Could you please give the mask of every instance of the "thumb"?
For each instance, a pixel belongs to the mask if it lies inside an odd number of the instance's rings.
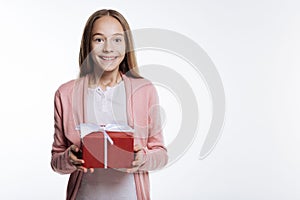
[[[136,144],[134,147],[134,151],[136,152],[142,150],[143,148],[140,144]]]
[[[78,152],[79,150],[79,148],[75,145],[74,144],[70,146],[70,149],[75,152]]]

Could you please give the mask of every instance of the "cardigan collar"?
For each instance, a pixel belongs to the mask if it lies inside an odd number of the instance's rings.
[[[84,77],[76,79],[74,84],[72,96],[72,108],[73,116],[75,124],[75,127],[80,124],[83,123],[87,123],[87,118],[86,120],[87,112],[87,105],[86,101],[88,88],[89,77],[88,76],[84,76]],[[132,129],[134,125],[133,114],[133,106],[132,89],[132,85],[131,78],[127,77],[126,75],[121,73],[121,76],[124,82],[126,97],[126,106],[128,125],[132,127]]]

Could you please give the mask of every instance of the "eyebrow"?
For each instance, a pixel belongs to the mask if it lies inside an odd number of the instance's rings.
[[[106,36],[102,33],[95,33],[91,36],[93,37],[97,35],[104,36]],[[123,33],[116,33],[111,36],[118,36],[116,35],[123,36],[125,35]]]

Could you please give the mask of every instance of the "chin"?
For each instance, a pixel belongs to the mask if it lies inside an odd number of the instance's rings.
[[[106,68],[105,67],[104,72],[111,72],[115,71],[119,69],[118,65],[117,67],[112,68],[108,67],[110,68]]]
[[[107,65],[107,62],[106,64],[100,63],[99,65],[101,66],[99,66],[101,69],[101,71],[108,72],[112,72],[119,69],[119,64],[115,63],[117,64],[114,63],[110,65]]]

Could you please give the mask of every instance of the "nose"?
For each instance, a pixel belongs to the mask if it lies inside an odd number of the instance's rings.
[[[103,52],[107,53],[108,52],[112,52],[113,50],[111,42],[108,40],[107,39],[104,43],[103,50]]]

